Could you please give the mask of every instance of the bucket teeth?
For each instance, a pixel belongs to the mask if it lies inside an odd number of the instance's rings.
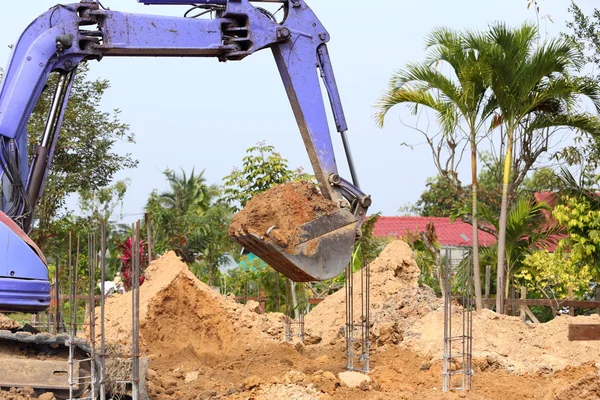
[[[348,210],[342,209],[332,213],[324,215],[297,228],[287,242],[287,246],[283,247],[279,244],[266,233],[262,236],[246,232],[238,233],[233,236],[234,240],[288,278],[296,282],[320,281],[334,278],[343,272],[350,260],[354,243],[356,239],[357,220]],[[276,237],[276,232],[268,232],[271,236]]]

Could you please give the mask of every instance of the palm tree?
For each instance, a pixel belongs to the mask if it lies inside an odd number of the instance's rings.
[[[397,104],[406,103],[413,105],[413,111],[416,112],[418,106],[424,106],[435,111],[445,133],[451,134],[458,129],[464,129],[460,123],[464,123],[471,147],[472,197],[471,221],[472,225],[474,278],[477,310],[483,309],[479,257],[477,207],[477,136],[491,114],[491,110],[486,105],[488,87],[484,78],[485,71],[480,62],[479,53],[469,48],[465,40],[466,36],[453,30],[445,28],[438,28],[431,33],[427,41],[429,56],[425,63],[412,64],[392,77],[389,89],[378,102],[377,106],[379,110],[376,116],[380,126],[384,125],[384,119],[388,111]],[[443,75],[438,68],[440,62],[450,66],[451,70],[450,76]]]
[[[506,247],[504,253],[507,267],[503,273],[504,282],[508,282],[517,270],[522,267],[522,263],[526,256],[556,243],[560,228],[556,226],[549,226],[544,212],[552,210],[546,202],[537,202],[533,197],[520,197],[513,205],[508,213],[506,228]],[[498,243],[494,246],[490,246],[482,251],[482,258],[487,264],[491,265],[496,262],[501,254]],[[486,207],[481,207],[481,218],[494,227],[496,234],[499,234],[499,223],[495,213]],[[508,285],[501,290],[506,297],[508,293]],[[497,285],[497,297],[500,289]]]
[[[210,206],[219,191],[217,185],[206,185],[206,179],[203,177],[205,170],[196,175],[193,168],[189,178],[183,168],[181,175],[177,175],[174,171],[168,169],[163,172],[170,186],[170,190],[159,195],[159,198],[164,207],[169,208],[169,207],[177,209],[180,213],[184,214],[193,208],[197,212],[205,212]]]
[[[488,103],[496,108],[493,127],[501,127],[506,135],[506,152],[504,156],[504,165],[501,212],[498,230],[497,291],[497,312],[503,312],[504,308],[505,280],[505,268],[508,254],[507,221],[510,200],[508,195],[511,182],[511,169],[515,139],[519,135],[542,133],[550,129],[562,127],[570,128],[593,135],[600,131],[600,122],[597,116],[581,111],[579,100],[581,96],[589,98],[600,112],[600,88],[596,82],[586,78],[575,77],[570,74],[583,66],[582,56],[574,45],[567,39],[561,38],[550,40],[538,47],[536,45],[538,32],[535,26],[527,23],[516,29],[511,29],[502,23],[495,23],[486,34],[469,34],[470,47],[478,52],[485,66],[486,79],[493,94]]]
[[[214,266],[218,264],[219,258],[220,244],[226,240],[226,232],[231,214],[229,207],[216,201],[220,191],[216,185],[207,185],[202,172],[196,175],[193,169],[189,177],[184,170],[180,176],[171,170],[165,170],[164,174],[170,186],[169,190],[162,193],[152,192],[146,206],[155,235],[154,239],[156,251],[174,250],[186,263],[194,263],[200,260],[206,260],[209,266],[210,276],[209,283],[212,284],[212,274]]]

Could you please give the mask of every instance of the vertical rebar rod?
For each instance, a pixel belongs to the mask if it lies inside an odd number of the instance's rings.
[[[55,313],[55,333],[58,334],[60,333],[60,314],[61,316],[60,309],[60,284],[59,275],[60,267],[61,263],[59,258],[57,257],[55,273],[55,308],[56,306]]]
[[[365,373],[369,373],[370,369],[371,336],[370,332],[371,326],[371,312],[370,308],[371,304],[371,264],[367,264],[365,267],[366,281],[365,293],[366,293],[365,321],[364,322],[367,328],[367,336],[365,342]]]
[[[349,328],[350,324],[349,323],[349,301],[348,297],[349,285],[348,280],[349,272],[348,274],[349,264],[345,271],[345,286],[344,284],[345,292],[345,306],[346,310],[345,314],[346,314],[345,328],[344,333],[345,331],[346,349],[346,369],[350,369],[350,356],[351,356],[349,344],[350,343]]]
[[[444,342],[443,365],[443,390],[444,392],[448,391],[451,383],[451,373],[450,369],[451,355],[451,291],[449,288],[450,284],[449,279],[450,274],[449,265],[448,249],[445,249],[445,260],[443,270],[444,279],[443,280],[444,306]]]
[[[468,279],[469,295],[469,312],[467,324],[467,352],[468,356],[467,361],[467,385],[466,389],[470,390],[471,388],[473,372],[472,365],[472,345],[473,335],[472,337],[473,320],[472,322],[473,315],[472,315],[474,307],[474,295],[473,297],[474,289],[474,275],[473,277],[474,269],[473,257],[471,260],[473,267],[469,269]]]
[[[346,268],[346,346],[347,364],[346,369],[350,370],[354,370],[354,351],[353,347],[354,337],[354,321],[353,302],[354,298],[353,293],[353,282],[352,265],[348,264]]]
[[[292,311],[290,306],[291,298],[291,289],[290,280],[286,278],[286,285],[285,283],[286,293],[286,305],[285,320],[284,318],[285,324],[285,342],[291,342],[292,337],[291,318],[290,316]]]
[[[95,288],[96,266],[96,236],[94,231],[89,234],[89,240],[88,245],[90,254],[89,263],[89,303],[90,313],[89,317],[90,347],[91,349],[90,353],[92,361],[91,362],[90,374],[91,384],[91,396],[92,400],[96,400],[96,357],[95,318]]]
[[[73,357],[74,355],[74,347],[73,343],[77,335],[78,327],[78,302],[77,295],[79,274],[78,276],[79,265],[80,251],[81,239],[79,235],[77,237],[77,241],[74,266],[73,272],[74,278],[74,288],[73,295],[74,303],[73,301],[72,336],[70,341],[71,343],[70,345],[73,349]],[[75,376],[74,379],[74,384],[80,385],[80,381],[79,376]],[[73,365],[75,362],[74,358],[72,358]]]
[[[469,273],[467,270],[467,275],[465,278],[464,286],[462,290],[462,306],[463,304],[462,313],[462,332],[461,341],[462,351],[461,356],[462,368],[462,372],[461,376],[462,380],[462,385],[461,389],[466,389],[466,374],[464,373],[466,370],[466,331],[467,315],[469,306],[468,301],[468,297],[467,293],[469,289],[468,285],[470,284],[468,277]],[[468,271],[471,267],[471,261],[469,256],[468,261]]]
[[[132,355],[131,359],[132,367],[132,399],[137,400],[135,396],[135,390],[136,386],[135,381],[135,354],[136,352],[135,343],[135,289],[134,284],[135,280],[136,258],[136,235],[135,224],[131,224],[131,265],[130,276],[131,282],[130,287],[132,299],[132,308],[131,312],[132,318],[132,340],[131,344],[132,348]]]
[[[100,354],[100,398],[102,400],[106,400],[105,373],[105,306],[105,290],[106,268],[106,230],[105,221],[101,220],[100,224],[101,230],[101,252],[100,257],[101,281],[100,326],[100,339],[101,343]]]
[[[132,284],[133,308],[132,312],[133,318],[133,335],[132,340],[133,356],[132,360],[133,364],[132,369],[133,378],[132,393],[132,400],[139,400],[139,329],[138,325],[139,321],[139,288],[140,266],[140,221],[138,220],[135,225],[133,246],[132,267],[132,274],[133,280]]]
[[[299,330],[298,337],[301,342],[304,343],[304,312],[301,312],[299,316],[298,327]]]
[[[73,233],[69,232],[69,293],[68,297],[69,301],[69,321],[68,332],[70,337],[69,344],[69,356],[68,360],[69,368],[69,400],[73,399],[73,347],[72,343],[73,341],[71,336],[72,334],[72,326],[70,326],[73,318],[73,305],[74,301],[73,297],[74,289],[73,266],[72,261],[72,234]]]
[[[75,257],[75,263],[73,273],[74,286],[73,297],[74,301],[73,303],[74,311],[72,315],[72,319],[74,320],[73,326],[72,324],[73,336],[75,337],[77,333],[77,323],[78,325],[77,316],[77,311],[78,307],[77,300],[78,276],[79,263],[80,249],[80,235],[77,236],[77,241]]]
[[[364,321],[365,323],[364,306],[365,301],[364,297],[365,293],[364,278],[364,270],[361,264],[360,275],[360,308],[360,318],[361,340],[361,353],[360,360],[362,364],[363,370],[364,368],[365,344],[366,344],[365,337],[365,328]]]

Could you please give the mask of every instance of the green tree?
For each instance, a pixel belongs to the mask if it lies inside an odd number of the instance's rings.
[[[171,249],[186,262],[191,265],[193,270],[198,273],[203,264],[208,269],[209,285],[214,285],[214,270],[224,261],[223,254],[229,250],[236,247],[229,239],[226,233],[231,220],[231,212],[228,206],[219,200],[220,191],[216,185],[207,185],[202,172],[197,175],[193,169],[189,176],[183,170],[180,175],[168,169],[163,172],[169,184],[169,190],[159,194],[156,190],[151,193],[146,206],[153,235],[153,246],[157,254]]]
[[[380,100],[378,104],[379,111],[377,115],[378,121],[381,127],[388,111],[395,105],[405,103],[412,105],[414,113],[420,105],[435,110],[444,134],[449,134],[457,130],[463,130],[469,141],[471,150],[471,186],[472,207],[474,275],[477,311],[483,308],[480,278],[477,213],[477,144],[479,134],[490,115],[490,110],[487,106],[487,96],[488,82],[484,79],[485,69],[480,61],[478,52],[470,49],[462,33],[446,28],[437,28],[429,36],[426,44],[430,54],[426,63],[410,64],[403,70],[393,76],[388,91]],[[450,76],[444,75],[439,68],[440,63],[450,67]],[[449,180],[454,184],[456,192],[459,193],[461,188],[460,181],[455,177]]]
[[[559,249],[570,254],[571,260],[582,268],[588,268],[592,273],[595,280],[600,279],[600,210],[597,204],[584,197],[565,196],[564,203],[556,206],[553,211],[554,218],[565,228],[568,236],[560,240]]]
[[[502,199],[498,240],[497,282],[498,286],[497,310],[502,313],[504,309],[505,276],[507,247],[509,244],[506,236],[509,205],[509,186],[516,190],[515,179],[525,179],[515,174],[511,176],[515,160],[513,153],[515,139],[519,139],[523,142],[541,137],[546,139],[550,129],[565,127],[592,134],[600,131],[600,123],[597,116],[581,111],[580,97],[586,97],[592,101],[598,111],[600,107],[600,88],[597,83],[587,78],[573,76],[572,71],[580,69],[583,63],[581,55],[568,39],[560,38],[550,40],[540,46],[536,46],[537,28],[530,24],[524,24],[519,28],[511,29],[502,23],[495,23],[486,34],[472,34],[472,43],[486,65],[486,78],[493,93],[489,103],[495,106],[494,127],[500,127],[506,136],[503,176]]]
[[[415,205],[415,209],[420,216],[441,217],[447,217],[451,215],[452,211],[462,200],[457,191],[455,186],[451,184],[445,179],[439,175],[435,177],[427,179],[426,190],[421,194],[420,198]],[[464,192],[465,186],[460,190]]]
[[[530,193],[539,192],[558,192],[565,189],[565,185],[561,179],[552,168],[545,167],[535,170],[533,174],[525,179],[522,185],[522,190]]]
[[[176,174],[173,170],[167,169],[164,174],[170,187],[169,190],[160,194],[160,199],[164,207],[175,210],[182,214],[193,212],[201,214],[207,211],[219,193],[218,185],[207,185],[204,176],[204,170],[196,175],[193,168],[189,177],[183,169],[180,175]]]
[[[537,202],[532,196],[522,196],[512,206],[508,213],[506,229],[506,245],[503,250],[507,268],[503,272],[503,281],[512,283],[512,277],[523,268],[526,257],[536,251],[556,243],[556,235],[560,233],[560,228],[551,226],[546,215],[551,209],[545,202]],[[498,238],[500,234],[500,224],[494,213],[482,206],[481,211],[481,218],[495,229],[487,230]],[[498,243],[483,250],[482,259],[488,265],[496,264],[501,250]],[[505,297],[508,292],[508,284],[502,288]],[[497,298],[500,290],[497,283]]]
[[[187,237],[193,228],[194,217],[204,214],[212,201],[209,197],[217,194],[215,186],[207,187],[203,171],[197,175],[194,170],[188,177],[185,171],[180,175],[167,168],[163,173],[169,185],[169,190],[160,193],[155,190],[151,193],[146,208],[149,215],[152,230],[154,234],[153,241],[153,246],[158,254],[168,250],[174,250],[187,262],[192,262],[194,258],[188,254],[184,254],[184,247],[187,242]]]
[[[79,68],[72,88],[69,102],[65,114],[51,169],[45,187],[44,193],[36,209],[36,219],[32,237],[44,251],[50,238],[55,237],[53,224],[60,215],[64,215],[65,200],[68,196],[81,191],[91,193],[109,185],[118,171],[135,167],[137,163],[130,154],[120,155],[114,151],[114,144],[118,141],[134,142],[134,136],[129,130],[129,126],[119,120],[119,109],[108,112],[101,111],[101,100],[110,86],[109,81],[104,79],[89,80],[87,76],[88,68],[84,65]],[[29,155],[31,156],[42,135],[52,95],[51,90],[46,90],[41,95],[28,122],[29,142]],[[52,77],[47,84],[51,87],[56,85],[57,77]]]
[[[523,268],[514,276],[519,284],[525,286],[531,292],[535,291],[539,292],[548,299],[564,298],[568,293],[568,287],[573,288],[575,294],[584,294],[589,291],[592,274],[588,265],[581,266],[573,258],[558,251],[550,253],[546,250],[540,250],[527,255],[523,261]]]
[[[235,209],[243,208],[249,200],[257,194],[277,185],[292,181],[303,180],[308,180],[313,181],[314,179],[311,175],[305,174],[301,168],[294,170],[289,169],[287,160],[282,157],[277,151],[276,153],[274,146],[267,145],[263,142],[259,142],[256,146],[251,147],[246,150],[246,155],[243,159],[243,165],[241,169],[235,167],[229,175],[223,178],[224,184],[224,200],[228,203]]]
[[[599,34],[600,28],[600,10],[594,8],[591,16],[587,16],[576,3],[574,0],[572,0],[568,11],[573,15],[573,20],[566,25],[572,30],[572,34],[567,36],[572,39],[572,43],[580,48],[584,53],[586,62],[594,65],[600,68],[600,38]]]
[[[94,191],[84,190],[79,190],[79,209],[86,215],[93,220],[99,221],[103,221],[108,225],[110,218],[117,206],[122,205],[123,199],[130,181],[129,179],[125,179],[116,182],[115,184],[98,189]]]

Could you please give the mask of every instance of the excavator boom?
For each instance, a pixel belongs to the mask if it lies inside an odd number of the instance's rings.
[[[215,18],[192,18],[124,13],[103,8],[99,2],[83,0],[79,3],[55,6],[31,23],[15,45],[0,88],[0,172],[2,176],[2,212],[0,221],[0,311],[34,311],[48,308],[49,288],[47,270],[43,256],[25,239],[32,228],[35,207],[42,194],[59,136],[60,128],[77,67],[81,62],[114,57],[214,57],[221,61],[238,61],[260,50],[271,49],[292,108],[322,194],[340,207],[336,213],[308,223],[296,233],[312,243],[310,253],[301,248],[284,251],[261,236],[241,234],[233,238],[292,279],[305,281],[328,279],[341,273],[349,261],[356,236],[370,203],[370,198],[359,190],[345,135],[347,127],[327,47],[329,35],[314,13],[303,0],[262,0],[282,5],[285,17],[281,22],[263,8],[254,6],[249,0],[137,0],[149,5],[184,5],[214,11]],[[51,72],[59,76],[43,133],[32,160],[27,159],[27,122]],[[354,182],[350,183],[339,176],[320,85],[320,75],[327,90],[337,129],[342,137]],[[3,218],[14,221],[13,225],[1,223]]]

